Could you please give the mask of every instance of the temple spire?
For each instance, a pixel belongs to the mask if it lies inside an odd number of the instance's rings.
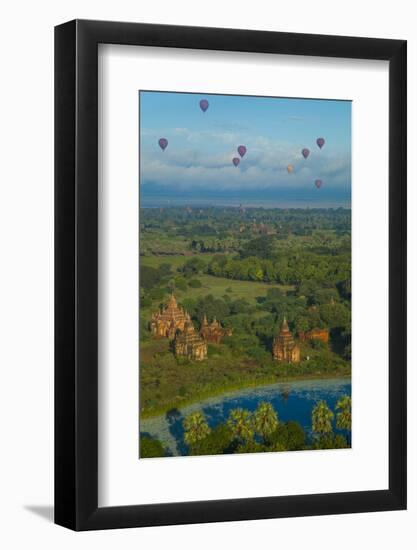
[[[300,348],[295,343],[292,335],[289,329],[286,317],[285,315],[279,332],[273,341],[273,356],[276,360],[288,363],[296,363],[300,362]]]
[[[175,297],[174,292],[172,292],[169,301],[169,306],[175,308],[177,307],[177,302]]]

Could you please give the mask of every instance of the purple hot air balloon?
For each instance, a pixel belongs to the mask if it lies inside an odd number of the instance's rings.
[[[320,137],[318,138],[317,138],[316,142],[318,146],[320,149],[324,146],[325,142],[325,139],[321,137]]]
[[[165,150],[168,145],[168,140],[165,138],[160,138],[158,142],[159,145],[163,152]]]
[[[238,152],[241,157],[244,158],[242,157],[246,154],[247,150],[245,146],[243,145],[239,145],[237,149]]]
[[[199,105],[202,111],[204,112],[208,109],[209,105],[209,103],[206,99],[202,99],[201,101],[200,99]]]
[[[306,148],[303,148],[301,152],[305,160],[309,156],[310,152],[310,150]]]
[[[322,186],[322,182],[323,183],[321,179],[316,179],[315,181],[315,185],[318,189]]]
[[[241,160],[237,157],[234,157],[232,160],[233,163],[236,168],[239,165],[240,161]]]

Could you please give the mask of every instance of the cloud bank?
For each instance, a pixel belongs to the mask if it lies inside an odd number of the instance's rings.
[[[218,192],[231,192],[252,193],[257,190],[269,193],[286,189],[297,190],[314,188],[314,181],[319,178],[323,181],[323,188],[330,189],[335,193],[339,192],[350,196],[351,172],[351,164],[350,151],[346,152],[334,151],[326,147],[320,150],[314,144],[310,144],[311,153],[306,161],[301,155],[301,149],[306,144],[289,144],[259,136],[250,135],[244,131],[235,132],[227,129],[211,130],[199,132],[183,128],[175,128],[168,133],[169,146],[163,153],[157,146],[157,139],[165,134],[156,130],[141,130],[140,179],[148,194],[152,188],[181,193],[198,194],[203,190],[214,189]],[[236,147],[244,142],[248,151],[237,168],[232,165],[232,158],[237,155]],[[289,175],[286,168],[290,163],[295,170]]]

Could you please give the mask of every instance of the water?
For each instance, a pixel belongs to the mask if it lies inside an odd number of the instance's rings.
[[[198,410],[203,411],[210,426],[214,427],[227,419],[230,410],[238,407],[254,411],[260,402],[266,401],[272,404],[277,412],[280,420],[284,422],[292,420],[299,422],[303,427],[307,434],[311,434],[311,411],[317,401],[325,400],[333,412],[337,401],[342,395],[351,395],[351,379],[322,379],[320,380],[302,380],[290,382],[285,382],[226,393],[170,412],[160,416],[143,420],[140,425],[141,433],[147,433],[161,441],[169,450],[173,456],[186,455],[187,451],[183,443],[183,430],[182,423],[185,416]]]

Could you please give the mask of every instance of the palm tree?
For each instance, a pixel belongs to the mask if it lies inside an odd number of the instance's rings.
[[[230,411],[229,417],[227,421],[227,425],[231,431],[233,437],[242,441],[247,441],[251,440],[254,434],[252,419],[251,415],[249,411],[244,409],[238,408]]]
[[[322,435],[327,434],[332,432],[332,422],[334,417],[334,413],[330,409],[325,401],[321,400],[314,407],[312,411],[312,428],[313,432],[317,433]]]
[[[338,429],[342,429],[346,430],[351,431],[351,413],[352,401],[350,396],[346,395],[339,399],[336,405],[336,410],[339,411],[336,415],[336,425]]]
[[[192,445],[206,438],[209,434],[211,430],[209,426],[203,413],[198,411],[189,415],[184,419],[183,424],[185,432],[184,435],[184,440],[187,445]]]
[[[253,420],[254,428],[257,433],[262,436],[264,440],[274,432],[278,427],[279,423],[278,416],[276,412],[271,403],[261,402],[258,407],[254,414]]]

